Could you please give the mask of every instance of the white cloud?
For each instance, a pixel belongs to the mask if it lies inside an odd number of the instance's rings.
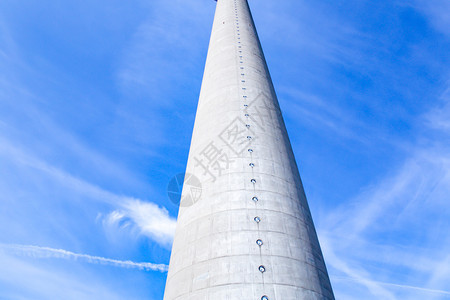
[[[144,202],[138,199],[133,199],[124,199],[124,201],[121,208],[113,211],[103,218],[103,224],[108,229],[121,230],[125,230],[138,235],[142,235],[154,240],[165,247],[170,248],[175,231],[176,223],[176,219],[170,217],[168,211],[164,208],[160,207],[153,203],[148,202]]]
[[[125,268],[135,268],[141,270],[166,272],[169,266],[162,264],[156,264],[145,262],[139,262],[125,261],[83,254],[74,253],[66,250],[28,245],[6,244],[0,244],[0,251],[6,252],[11,254],[36,258],[55,258],[72,260],[86,262],[86,263],[106,265]]]

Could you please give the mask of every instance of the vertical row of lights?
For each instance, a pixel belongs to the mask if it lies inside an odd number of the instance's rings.
[[[244,111],[248,106],[247,102],[249,96],[245,95],[246,91],[245,82],[246,84],[245,76],[245,72],[242,47],[241,39],[241,35],[239,23],[238,9],[237,0],[234,0],[235,8],[235,17],[237,40],[239,63],[240,83],[243,94],[244,106]],[[250,161],[249,166],[252,171],[252,178],[250,181],[253,186],[254,197],[253,195],[252,200],[255,204],[255,206],[257,211],[257,205],[259,200],[256,194],[256,179],[253,178],[255,165],[253,162],[253,153],[254,151],[251,147],[248,151],[250,156]],[[262,262],[262,254],[261,249],[264,244],[263,239],[257,238],[256,243],[260,249],[260,259]],[[256,222],[258,229],[258,237],[260,233],[259,230],[259,225],[262,220],[259,216],[255,216],[253,220]],[[251,125],[249,124],[250,116],[248,113],[245,113],[246,121],[246,126],[247,130],[250,130]],[[258,268],[262,275],[263,281],[264,285],[264,272],[266,272],[266,267],[261,264]],[[259,299],[264,300],[269,300],[268,296],[264,295]],[[248,135],[247,138],[250,142],[253,139],[251,135]]]

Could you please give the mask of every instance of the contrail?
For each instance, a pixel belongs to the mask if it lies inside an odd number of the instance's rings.
[[[0,244],[0,251],[10,253],[16,255],[38,258],[56,258],[80,261],[93,264],[98,264],[126,268],[133,268],[148,271],[168,272],[168,266],[164,264],[156,264],[145,262],[124,261],[101,257],[74,253],[66,250],[44,247],[28,245],[8,244]]]
[[[433,289],[424,288],[420,287],[405,285],[390,283],[375,281],[371,280],[361,279],[346,277],[334,277],[334,279],[342,280],[359,281],[357,282],[365,281],[369,281],[380,285],[389,286],[407,289],[412,289],[425,292],[441,294],[442,295],[450,295],[450,291],[439,290]]]

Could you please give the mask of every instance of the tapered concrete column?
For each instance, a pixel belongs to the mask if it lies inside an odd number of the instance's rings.
[[[169,300],[234,299],[251,300],[269,299],[286,300],[313,299],[334,299],[332,290],[296,163],[273,86],[248,5],[247,0],[218,0],[192,139],[187,168],[187,173],[172,252],[164,299]]]

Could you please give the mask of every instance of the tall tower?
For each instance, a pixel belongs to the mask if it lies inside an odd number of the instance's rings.
[[[226,300],[261,300],[334,299],[326,268],[286,129],[248,4],[246,0],[218,0],[188,161],[177,226],[171,257],[164,300]]]

